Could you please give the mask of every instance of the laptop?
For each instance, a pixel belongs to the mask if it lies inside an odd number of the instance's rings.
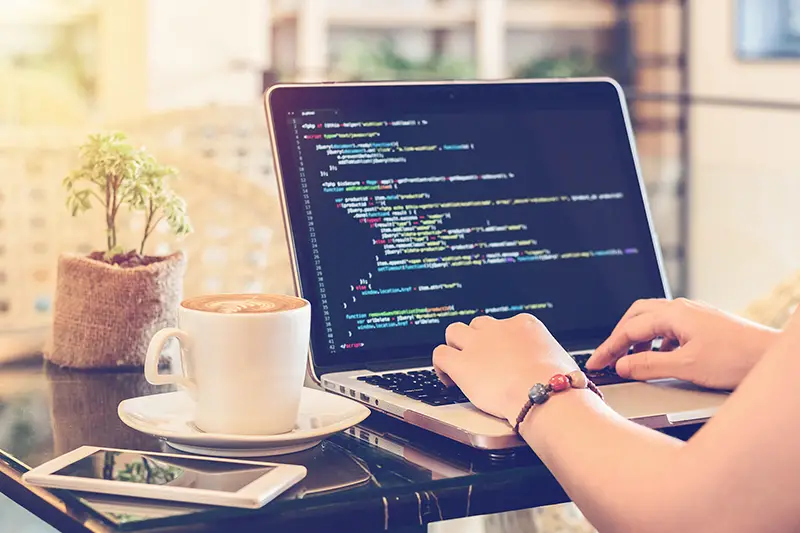
[[[538,317],[581,366],[636,299],[670,297],[644,191],[623,91],[613,79],[478,81],[474,82],[342,83],[273,86],[264,97],[297,293],[312,303],[310,371],[316,383],[331,393],[347,396],[376,410],[476,448],[498,450],[524,445],[506,422],[475,409],[458,389],[445,388],[432,371],[432,350],[443,342],[446,325],[484,314],[503,319],[525,311]],[[611,370],[590,376],[602,389],[609,404],[623,416],[654,428],[698,422],[709,418],[727,396],[673,380],[624,384]]]

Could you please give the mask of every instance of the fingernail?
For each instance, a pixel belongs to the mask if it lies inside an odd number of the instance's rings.
[[[630,364],[629,357],[622,357],[617,361],[616,366],[616,373],[621,377],[627,378],[630,374]]]
[[[585,365],[587,368],[594,369],[598,357],[597,355],[598,351],[595,351],[586,362]]]

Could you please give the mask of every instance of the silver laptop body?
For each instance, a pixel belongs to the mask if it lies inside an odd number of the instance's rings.
[[[622,87],[611,79],[450,82],[341,83],[273,86],[264,97],[297,294],[311,301],[314,314],[309,368],[315,382],[332,393],[347,396],[395,418],[480,449],[505,449],[523,445],[505,421],[486,415],[467,403],[432,405],[364,381],[378,376],[431,369],[431,346],[443,341],[444,329],[450,321],[470,321],[470,306],[502,318],[525,310],[539,316],[548,327],[561,323],[555,335],[574,357],[591,353],[631,302],[644,297],[670,297],[646,198]],[[463,250],[478,244],[448,244],[469,239],[465,228],[446,228],[446,223],[484,205],[459,196],[479,185],[496,211],[480,222],[479,233],[525,231],[530,227],[487,220],[509,205],[526,204],[525,209],[536,210],[549,203],[612,202],[619,198],[618,217],[637,227],[638,247],[554,252],[527,238],[478,243],[502,251],[472,255],[477,269],[465,265]],[[699,422],[711,416],[727,396],[671,379],[645,383],[629,382],[601,386],[609,405],[624,416],[654,429]],[[549,172],[549,186],[569,181],[583,159],[595,161],[596,172],[585,195],[560,196],[547,189],[540,197],[490,197],[522,174],[481,166],[514,143],[523,142],[506,155],[525,167],[529,153],[547,163],[524,169],[528,180]],[[481,268],[506,268],[504,262],[515,264],[507,277],[523,288],[531,279],[554,291],[555,301],[520,306],[509,300],[490,307],[477,299],[503,293],[512,299],[502,270],[482,272]],[[581,238],[581,231],[600,231],[604,223],[588,210],[584,221],[553,210],[554,222]],[[459,288],[460,306],[428,307],[431,287],[442,293]],[[571,268],[587,268],[588,277],[597,275],[599,289],[560,298],[587,279],[587,275],[560,274]],[[407,225],[415,222],[437,226],[428,236],[435,244],[424,250]],[[439,165],[475,161],[476,172],[457,168],[445,176]],[[582,319],[577,314],[611,299],[614,303],[596,313],[603,325],[596,327],[592,310]],[[625,195],[604,185],[624,178]],[[597,236],[604,246],[616,236],[612,230]],[[407,314],[390,309],[402,297]],[[547,258],[560,268],[543,275]],[[419,285],[391,286],[396,277]],[[576,262],[596,261],[599,273]],[[548,154],[562,150],[569,155],[551,161]],[[617,274],[603,261],[621,261]],[[441,126],[441,142],[427,129]],[[436,285],[448,272],[453,283]],[[537,139],[556,144],[536,149]],[[431,262],[446,263],[444,267],[418,267]],[[386,294],[385,310],[374,302]],[[508,132],[509,142],[493,143]],[[367,260],[362,248],[376,251]],[[468,131],[482,140],[470,143]],[[436,279],[427,279],[428,271],[437,273]],[[612,216],[604,225],[618,224]],[[478,288],[464,292],[464,284]]]

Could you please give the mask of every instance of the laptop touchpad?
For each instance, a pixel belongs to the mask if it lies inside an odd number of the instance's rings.
[[[619,413],[627,418],[634,420],[655,417],[665,417],[659,425],[680,424],[695,421],[701,421],[711,416],[727,398],[728,394],[704,389],[685,382],[674,380],[660,380],[644,383],[626,383],[604,387],[602,389],[609,405]]]

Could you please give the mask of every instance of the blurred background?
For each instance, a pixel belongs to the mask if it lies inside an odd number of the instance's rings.
[[[76,147],[88,132],[120,128],[184,174],[178,191],[185,196],[197,232],[182,242],[173,242],[165,230],[153,239],[151,253],[164,253],[179,246],[190,254],[186,294],[220,291],[292,291],[265,121],[259,98],[264,90],[278,81],[532,78],[609,75],[619,80],[629,98],[645,182],[673,291],[779,326],[800,296],[800,0],[233,0],[0,0],[0,361],[40,349],[49,324],[58,253],[86,253],[103,245],[103,227],[95,211],[73,219],[65,209],[61,180],[75,163]],[[128,231],[141,230],[140,220],[125,221]]]
[[[60,181],[74,161],[76,144],[90,131],[118,127],[184,172],[182,183],[198,232],[181,245],[193,255],[186,293],[232,290],[290,290],[268,141],[258,97],[276,81],[403,79],[446,79],[612,75],[622,83],[630,100],[644,175],[673,290],[739,312],[792,276],[800,265],[800,247],[796,243],[800,126],[800,1],[796,0],[403,0],[237,0],[235,4],[209,0],[1,0],[0,13],[0,328],[19,330],[48,320],[57,254],[63,251],[85,252],[100,246],[102,228],[90,213],[72,220],[63,208]],[[150,252],[163,252],[175,246],[165,233]]]

